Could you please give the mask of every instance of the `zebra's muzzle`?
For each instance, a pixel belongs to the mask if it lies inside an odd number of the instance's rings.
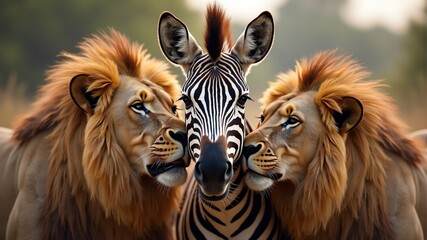
[[[202,189],[200,192],[199,192],[202,197],[202,199],[209,201],[219,201],[225,198],[228,194],[230,186],[228,185],[223,194],[219,195],[206,195],[203,191]]]
[[[226,153],[226,144],[224,136],[220,136],[217,141],[213,142],[209,140],[207,136],[203,136],[201,140],[201,154],[195,166],[194,175],[201,188],[202,193],[205,195],[207,200],[211,199],[220,200],[227,196],[229,187],[229,183],[233,175],[233,169],[232,164],[229,160]]]

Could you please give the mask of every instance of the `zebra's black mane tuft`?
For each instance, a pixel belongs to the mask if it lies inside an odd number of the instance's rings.
[[[230,19],[226,16],[224,11],[218,4],[212,4],[208,6],[206,14],[206,21],[207,25],[204,34],[205,47],[212,61],[217,61],[222,51],[230,51],[233,42],[230,25]]]

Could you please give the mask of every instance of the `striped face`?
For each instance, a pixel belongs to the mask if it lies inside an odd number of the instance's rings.
[[[204,53],[187,29],[184,23],[168,12],[163,13],[160,18],[158,31],[160,45],[163,52],[170,61],[181,66],[186,77],[182,90],[182,99],[185,104],[185,113],[189,151],[192,158],[196,163],[194,171],[194,175],[199,185],[201,195],[207,200],[219,200],[227,196],[231,179],[233,175],[233,163],[240,157],[245,133],[245,103],[249,96],[249,92],[245,77],[251,65],[260,61],[265,57],[271,47],[274,31],[271,13],[264,12],[249,24],[234,46],[231,45],[231,34],[229,21],[217,6],[209,7],[206,15],[207,27],[204,35],[207,52]]]
[[[208,54],[201,55],[190,67],[182,92],[182,99],[185,103],[185,118],[189,143],[189,153],[196,162],[195,177],[203,185],[202,192],[208,199],[214,195],[209,192],[219,193],[219,197],[228,192],[228,184],[220,186],[216,183],[231,180],[233,162],[239,158],[242,151],[242,146],[245,134],[245,103],[249,96],[249,92],[242,67],[238,61],[233,55],[223,53],[214,64]],[[207,182],[203,183],[206,178]]]
[[[229,54],[222,54],[217,62],[213,63],[207,54],[197,59],[191,66],[188,73],[188,77],[183,87],[182,94],[182,99],[185,103],[185,114],[190,153],[192,157],[197,163],[201,155],[201,139],[204,137],[207,141],[216,142],[221,138],[225,138],[227,159],[231,164],[240,157],[243,140],[245,133],[245,103],[249,96],[249,90],[244,77],[244,73],[242,67],[235,57]]]

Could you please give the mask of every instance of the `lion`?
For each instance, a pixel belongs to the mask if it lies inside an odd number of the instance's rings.
[[[178,209],[181,196],[181,185],[185,183],[187,176],[186,171],[189,161],[186,151],[185,123],[177,116],[173,99],[178,98],[180,86],[174,75],[170,73],[166,63],[152,58],[141,45],[131,42],[123,35],[111,28],[108,34],[104,32],[87,38],[79,46],[80,54],[62,53],[63,60],[47,71],[47,83],[43,85],[35,102],[28,113],[18,121],[14,130],[0,128],[0,179],[1,233],[3,237],[7,224],[6,239],[172,239],[173,216]]]
[[[273,207],[281,220],[283,233],[289,234],[295,239],[422,239],[427,235],[427,180],[425,166],[426,161],[423,157],[421,145],[404,133],[405,125],[397,116],[393,100],[379,89],[384,85],[379,81],[365,81],[369,74],[358,62],[340,54],[335,50],[318,53],[311,60],[303,59],[296,64],[295,70],[280,74],[275,82],[270,83],[261,100],[263,111],[258,128],[245,137],[244,161],[245,181],[251,189],[270,194]]]

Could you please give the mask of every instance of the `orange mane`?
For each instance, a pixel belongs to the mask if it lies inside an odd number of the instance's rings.
[[[290,217],[284,220],[290,229],[294,230],[299,235],[321,233],[318,236],[330,236],[331,232],[336,232],[331,235],[342,239],[389,239],[391,231],[387,215],[387,199],[385,187],[386,169],[385,167],[390,160],[388,154],[394,154],[401,157],[414,166],[420,164],[423,158],[421,148],[405,135],[405,124],[397,118],[396,109],[392,99],[379,89],[383,86],[380,81],[369,81],[363,80],[369,75],[357,62],[346,57],[336,55],[335,51],[318,53],[311,60],[303,59],[296,64],[295,70],[279,75],[277,81],[271,83],[260,101],[264,109],[275,100],[290,93],[297,94],[307,91],[316,91],[315,103],[318,107],[323,123],[327,130],[319,144],[318,155],[327,156],[324,160],[319,161],[317,175],[308,174],[301,187],[297,189],[286,182],[281,182],[273,189],[273,193],[280,197],[279,211]],[[331,111],[341,112],[339,101],[345,97],[354,97],[360,101],[364,110],[363,117],[359,125],[346,136],[345,146],[340,144],[342,136],[336,133],[337,129]],[[343,161],[346,163],[341,168],[336,165]],[[342,174],[346,174],[348,178],[342,178]],[[340,179],[348,180],[341,184]]]
[[[47,83],[42,87],[30,113],[22,117],[15,127],[14,140],[22,145],[30,142],[37,134],[46,133],[52,146],[47,183],[47,191],[41,217],[44,231],[41,239],[58,239],[66,234],[70,239],[98,239],[101,228],[112,234],[119,234],[114,226],[118,226],[145,236],[154,223],[153,218],[163,220],[172,208],[178,208],[179,194],[176,190],[165,190],[158,194],[146,194],[158,192],[156,183],[148,177],[138,177],[125,163],[124,153],[120,149],[113,131],[110,127],[110,119],[104,114],[111,101],[114,91],[119,87],[121,74],[152,81],[153,85],[164,90],[175,99],[179,96],[179,86],[175,76],[169,73],[165,63],[151,58],[140,44],[129,42],[126,37],[111,29],[110,34],[103,33],[86,39],[78,47],[80,54],[62,53],[64,59],[47,72]],[[101,136],[89,136],[90,140],[84,141],[86,135],[90,134],[86,128],[88,121],[86,114],[77,107],[70,96],[69,91],[70,79],[79,74],[87,74],[93,81],[87,90],[99,98],[93,118],[100,130]],[[96,194],[89,191],[83,172],[82,158],[85,147],[91,150],[92,157],[104,159],[104,163],[97,168],[92,166],[91,172],[98,185]],[[101,203],[96,202],[94,195]]]
[[[92,86],[93,89],[105,87],[111,85],[111,91],[119,85],[119,74],[125,74],[134,77],[152,79],[154,83],[161,87],[175,99],[179,96],[179,86],[174,76],[167,71],[168,67],[165,63],[152,59],[140,45],[136,43],[131,43],[123,36],[117,32],[111,29],[110,36],[104,33],[99,36],[93,35],[93,38],[88,38],[77,47],[81,50],[81,55],[77,55],[65,52],[60,55],[65,59],[47,72],[47,83],[40,90],[36,102],[33,104],[31,113],[26,115],[17,123],[15,128],[14,139],[21,143],[29,140],[38,133],[50,129],[69,116],[69,112],[73,112],[72,116],[83,116],[71,99],[69,92],[70,79],[79,74],[89,74],[92,78],[97,79]],[[108,104],[109,100],[105,98],[105,104]],[[140,67],[143,63],[144,67]]]

